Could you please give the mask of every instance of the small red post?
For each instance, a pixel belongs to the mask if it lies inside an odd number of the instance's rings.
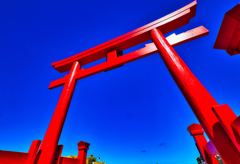
[[[236,147],[223,128],[215,115],[212,110],[212,107],[218,105],[218,104],[211,95],[201,83],[194,75],[168,42],[161,32],[157,29],[153,29],[150,33],[151,37],[157,48],[164,62],[173,78],[187,101],[198,120],[202,126],[207,135],[214,145],[222,159],[224,163],[231,164],[240,164],[240,150]]]
[[[65,84],[62,92],[55,110],[48,128],[39,151],[40,155],[39,159],[37,164],[52,164],[52,163],[54,159],[56,150],[63,126],[67,113],[70,103],[76,84],[75,76],[80,68],[80,65],[78,61],[75,61],[73,64],[71,69],[67,80]]]
[[[197,124],[193,123],[193,124],[189,126],[187,130],[188,130],[191,136],[193,136],[194,139],[196,143],[197,148],[198,148],[200,154],[204,161],[208,164],[219,164],[215,156],[217,153],[211,142],[212,141],[208,142],[207,141],[203,134],[204,134],[204,130],[203,132],[202,127],[200,124]]]
[[[28,152],[30,155],[28,158],[28,160],[24,163],[27,164],[33,164],[35,160],[41,143],[41,140],[34,140],[32,143]]]
[[[78,158],[80,163],[78,164],[86,164],[87,152],[87,151],[89,148],[89,146],[90,144],[83,141],[80,141],[78,144],[78,151],[79,149],[77,160]]]
[[[207,141],[203,134],[204,134],[204,130],[203,132],[201,125],[193,123],[193,124],[190,125],[187,129],[191,136],[193,136],[194,139],[196,143],[196,145],[203,160],[206,162],[206,156],[205,158],[204,148],[203,148],[207,143]]]

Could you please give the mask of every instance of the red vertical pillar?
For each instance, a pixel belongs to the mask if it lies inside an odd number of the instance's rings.
[[[201,125],[197,124],[193,123],[195,124],[190,125],[187,130],[188,130],[191,136],[193,136],[194,139],[197,147],[201,156],[206,163],[206,156],[205,158],[204,148],[203,148],[207,143],[207,141],[203,134],[204,134],[204,130],[203,132]]]
[[[210,140],[204,147],[204,151],[206,159],[207,164],[219,164],[218,159],[217,161],[216,155],[218,154],[214,146]]]
[[[64,123],[70,103],[76,84],[75,76],[80,68],[80,65],[78,61],[75,61],[73,64],[68,77],[67,81],[66,81],[60,97],[57,105],[55,110],[48,128],[39,151],[40,155],[39,159],[37,164],[52,164],[54,158],[58,143]]]
[[[193,123],[195,124],[190,125],[187,130],[188,130],[191,136],[193,136],[194,139],[196,143],[196,145],[198,149],[200,154],[204,161],[208,164],[219,164],[215,156],[217,153],[211,142],[212,141],[208,142],[207,141],[203,134],[204,134],[204,132],[201,125],[197,124]]]
[[[153,29],[150,34],[152,39],[156,46],[164,62],[173,78],[187,101],[198,120],[202,126],[207,135],[214,145],[222,159],[223,159],[224,163],[231,164],[240,164],[240,152],[238,148],[234,144],[222,127],[217,118],[212,111],[212,107],[218,104],[210,94],[200,82],[194,75],[168,42],[161,32],[157,29]]]
[[[30,154],[27,161],[26,160],[25,164],[33,164],[35,160],[41,143],[41,140],[34,140],[32,143],[28,152],[28,154]]]
[[[87,151],[89,148],[89,146],[90,144],[83,141],[80,141],[78,144],[78,150],[79,150],[77,159],[79,159],[80,163],[78,164],[86,164],[87,152]]]

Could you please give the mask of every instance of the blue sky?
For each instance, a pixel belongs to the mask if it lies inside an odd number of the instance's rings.
[[[165,1],[155,0],[138,0],[66,1],[23,1],[0,1],[0,44],[1,62],[0,67],[1,77],[0,88],[1,92],[0,97],[0,124],[1,130],[0,141],[0,150],[27,152],[32,141],[38,139],[43,139],[62,90],[62,86],[52,90],[47,89],[50,82],[64,76],[51,67],[51,63],[68,57],[124,34],[166,15],[192,2],[192,0],[169,0]],[[59,143],[64,145],[63,152],[64,156],[77,154],[77,143],[82,140],[91,143],[88,153],[100,158],[109,164],[189,164],[196,163],[196,159],[199,155],[195,146],[193,139],[186,130],[189,125],[198,122],[183,96],[176,85],[158,54],[154,55],[132,62],[112,71],[104,72],[78,81],[65,123]],[[210,31],[209,35],[174,48],[197,77],[220,104],[228,104],[236,114],[240,114],[239,104],[240,94],[239,78],[240,72],[240,55],[230,56],[223,50],[212,49],[225,12],[238,4],[237,0],[226,1],[222,0],[199,0],[195,17],[191,19],[189,24],[165,35],[183,32],[201,25],[206,27]]]

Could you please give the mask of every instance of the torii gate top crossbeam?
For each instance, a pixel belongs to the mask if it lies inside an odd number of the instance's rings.
[[[178,10],[159,19],[153,22],[148,24],[128,33],[118,37],[114,39],[87,50],[70,57],[57,62],[52,63],[53,67],[60,72],[65,72],[70,70],[72,65],[74,61],[78,61],[80,64],[82,66],[100,59],[106,57],[108,52],[115,50],[119,52],[144,42],[150,40],[149,32],[153,29],[158,28],[164,34],[174,30],[188,23],[191,18],[195,16],[196,6],[197,2],[195,1]]]

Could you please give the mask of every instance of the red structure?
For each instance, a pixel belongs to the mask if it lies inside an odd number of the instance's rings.
[[[58,143],[63,126],[67,113],[70,103],[76,84],[76,80],[75,80],[77,72],[79,71],[80,65],[78,61],[75,61],[73,64],[72,69],[71,69],[67,80],[64,87],[61,95],[49,126],[42,143],[41,147],[39,151],[40,158],[39,159],[38,164],[49,164],[53,163],[54,155],[55,155],[56,147]]]
[[[77,159],[73,159],[61,157],[63,146],[58,144],[61,133],[75,87],[78,80],[95,74],[100,72],[109,70],[123,65],[127,63],[147,56],[159,52],[170,73],[186,99],[203,128],[206,133],[221,157],[225,163],[230,164],[240,163],[240,152],[239,141],[240,127],[239,119],[235,117],[231,109],[228,109],[227,114],[231,115],[231,118],[227,118],[222,110],[225,106],[220,106],[194,75],[174,50],[173,47],[203,36],[208,35],[208,30],[201,26],[178,35],[172,35],[166,39],[163,35],[188,23],[190,19],[194,17],[197,3],[194,1],[188,5],[170,14],[151,23],[137,29],[93,48],[52,64],[53,67],[60,72],[71,71],[65,77],[51,82],[49,88],[51,89],[59,86],[64,85],[61,95],[42,143],[40,149],[38,149],[40,142],[35,143],[28,153],[17,155],[13,153],[5,153],[6,157],[2,157],[4,152],[0,152],[0,159],[12,158],[18,157],[22,163],[25,162],[37,164],[85,164],[87,151],[89,144],[84,142],[78,144],[79,153]],[[124,50],[149,40],[151,39],[153,43],[147,44],[144,48],[122,55]],[[100,64],[86,69],[80,67],[84,65],[106,57],[106,62]],[[205,150],[210,152],[205,153],[205,159],[207,154],[211,157],[212,152],[210,148],[211,144],[205,144]]]
[[[60,72],[65,72],[70,70],[69,74],[65,75],[65,77],[54,81],[50,84],[49,88],[51,89],[59,86],[64,85],[64,88],[61,95],[50,124],[43,140],[39,153],[39,157],[38,164],[49,164],[53,162],[53,158],[57,148],[57,144],[59,139],[64,122],[74,89],[77,80],[87,77],[100,72],[109,70],[130,62],[155,53],[158,51],[154,44],[148,44],[143,48],[133,52],[121,56],[123,50],[127,49],[131,47],[144,42],[151,39],[150,32],[154,29],[159,28],[162,32],[166,33],[178,28],[188,23],[190,18],[194,17],[196,8],[196,0],[190,4],[166,16],[133,31],[107,42],[83,52],[63,60],[53,63],[52,62],[52,66]],[[169,38],[169,42],[174,46],[178,45],[197,38],[208,34],[208,30],[201,26],[199,27],[179,35],[173,35]],[[107,61],[101,64],[92,67],[87,69],[82,69],[79,67],[100,59],[106,57]]]
[[[193,136],[194,139],[196,143],[197,148],[203,160],[208,164],[219,164],[215,156],[217,155],[217,152],[213,145],[211,141],[207,142],[207,141],[203,134],[204,134],[204,132],[200,124],[195,124],[190,125],[187,130],[188,130],[191,136]]]
[[[156,53],[157,49],[154,43],[148,44],[143,48],[127,54],[122,55],[122,51],[151,39],[150,32],[154,29],[159,29],[164,33],[166,33],[176,29],[188,23],[191,18],[195,16],[196,6],[196,0],[188,5],[166,16],[144,26],[126,34],[107,42],[93,48],[61,61],[53,63],[52,66],[60,72],[71,71],[65,77],[51,82],[49,88],[51,89],[63,85],[64,87],[50,123],[41,145],[40,145],[41,141],[34,141],[28,153],[23,153],[4,151],[0,151],[0,159],[2,164],[34,164],[76,164],[78,163],[85,164],[87,151],[89,144],[84,142],[79,142],[79,153],[77,159],[73,159],[61,157],[61,153],[64,145],[58,145],[58,143],[67,113],[77,80],[87,77],[100,72],[109,70],[130,62],[147,56]],[[177,35],[174,34],[167,38],[168,42],[173,46],[181,44],[203,36],[208,35],[208,30],[201,26],[184,33]],[[87,69],[81,69],[81,66],[105,57],[108,58],[106,62]]]
[[[236,141],[231,138],[222,126],[212,110],[213,107],[219,105],[210,94],[193,74],[167,41],[163,35],[158,29],[151,30],[152,39],[158,49],[160,54],[170,73],[181,91],[189,104],[198,120],[209,138],[214,145],[224,162],[228,164],[240,163],[240,150],[239,145],[236,145]]]
[[[39,158],[39,153],[38,155],[40,144],[41,144],[41,140],[36,140],[34,141],[33,141],[28,152],[28,153],[17,152],[7,151],[0,150],[0,164],[36,164]],[[89,146],[90,144],[83,141],[80,141],[78,144],[78,154],[77,159],[70,158],[66,157],[61,157],[62,151],[63,149],[63,145],[57,145],[56,153],[54,154],[53,159],[53,163],[56,164],[86,164],[87,151],[89,148]]]
[[[24,164],[33,163],[36,157],[39,147],[41,143],[41,140],[36,140],[34,141],[33,141],[28,152],[29,153],[16,152],[6,151],[0,150],[0,163],[3,164]]]
[[[221,49],[226,50],[229,55],[233,55],[238,54],[240,53],[240,3],[233,8],[227,12],[226,12],[221,25],[214,47],[216,49]]]
[[[78,148],[79,152],[78,155],[78,159],[81,160],[79,164],[85,164],[87,155],[87,150],[89,149],[89,145],[91,144],[82,141],[78,143]]]

